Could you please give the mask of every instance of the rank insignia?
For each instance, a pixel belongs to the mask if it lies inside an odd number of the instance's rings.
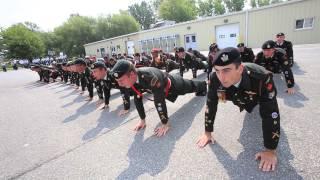
[[[246,94],[251,95],[256,95],[258,93],[251,91],[244,91]]]
[[[272,132],[273,136],[272,135],[272,139],[277,138],[279,138],[280,137],[278,133]]]

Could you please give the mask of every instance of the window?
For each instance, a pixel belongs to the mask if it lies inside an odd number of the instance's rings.
[[[309,29],[313,28],[313,23],[314,19],[313,17],[311,18],[297,19],[296,21],[295,28],[296,30],[303,29]]]
[[[192,36],[192,42],[196,42],[196,36]]]
[[[190,41],[190,39],[188,35],[186,38],[186,43],[189,43]]]
[[[236,37],[236,34],[234,33],[229,35],[231,36],[229,37]]]
[[[220,39],[225,38],[225,35],[219,35],[219,37]]]
[[[304,24],[304,28],[312,28],[313,26],[313,18],[306,18]]]

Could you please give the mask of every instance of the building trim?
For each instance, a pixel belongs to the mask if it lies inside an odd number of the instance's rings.
[[[246,14],[252,12],[263,10],[275,7],[285,6],[286,5],[293,4],[305,1],[309,1],[307,0],[292,0],[290,1],[289,1],[273,4],[270,5],[257,8],[254,8],[237,12],[231,13],[226,14],[217,16],[206,17],[199,19],[188,21],[172,25],[168,26],[160,27],[158,28],[145,30],[132,33],[119,36],[111,38],[98,41],[85,44],[82,46],[88,46],[99,43],[106,42],[116,39],[123,38],[129,36],[141,34],[148,32],[157,31],[171,27],[176,27],[180,26],[194,23],[199,22],[210,20],[217,19],[225,17],[237,15],[242,14]]]

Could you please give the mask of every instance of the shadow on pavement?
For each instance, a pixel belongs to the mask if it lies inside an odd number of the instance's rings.
[[[24,84],[24,88],[31,89],[32,89],[40,87],[47,85],[49,84],[39,81],[35,81],[37,82],[32,82],[25,85]]]
[[[109,109],[105,110],[101,110],[101,115],[97,121],[97,123],[96,127],[93,128],[88,131],[83,135],[82,140],[85,141],[95,138],[101,132],[105,129],[107,129],[107,131],[111,130],[119,126],[126,121],[126,116],[128,116],[128,114],[124,116],[119,117],[117,113],[122,109],[123,109],[123,105],[119,105],[116,110],[110,112]]]
[[[294,160],[294,157],[291,152],[287,137],[282,128],[281,131],[281,135],[279,144],[277,149],[278,157],[278,164],[274,172],[262,172],[258,167],[260,161],[255,161],[255,154],[258,152],[263,150],[262,125],[261,119],[258,110],[260,108],[255,108],[252,113],[246,113],[239,139],[239,141],[242,145],[244,149],[235,160],[218,142],[209,146],[215,154],[218,160],[223,166],[226,169],[230,179],[267,179],[265,180],[274,179],[302,179],[295,168],[291,166],[290,161]]]
[[[182,106],[180,109],[170,116],[170,120],[171,128],[169,132],[165,136],[160,138],[153,136],[151,136],[144,140],[144,131],[139,132],[135,135],[134,140],[129,150],[127,155],[129,159],[129,167],[121,172],[117,179],[137,179],[141,175],[147,173],[153,176],[157,175],[164,170],[167,166],[171,155],[175,146],[176,141],[180,139],[190,127],[197,113],[201,111],[205,102],[205,98],[198,97],[194,97],[194,98]],[[185,117],[184,119],[178,118],[182,116]]]
[[[292,69],[293,74],[296,75],[305,75],[306,71],[302,70],[298,63],[296,62],[295,62],[291,69]]]
[[[86,115],[87,114],[95,110],[96,110],[96,105],[94,103],[90,103],[90,101],[86,101],[86,103],[85,103],[79,108],[78,108],[74,114],[68,117],[64,120],[63,119],[63,123],[67,123],[77,119],[80,116]]]
[[[130,120],[127,119],[131,112],[136,111],[134,104],[133,98],[130,98],[130,110],[127,114],[122,116],[118,116],[118,113],[124,108],[122,104],[117,107],[118,108],[111,112],[109,108],[105,110],[101,111],[101,115],[99,119],[97,120],[98,122],[97,126],[85,133],[85,134],[82,138],[83,142],[84,141],[94,138],[100,134],[104,129],[108,129],[107,131],[111,130]],[[112,95],[110,99],[110,102],[109,106],[111,105],[112,107],[112,102],[111,100],[116,99],[116,98],[121,96],[120,91],[113,94]],[[151,110],[155,108],[150,108],[152,109],[146,110],[146,113]],[[143,100],[144,102],[148,101],[145,97]],[[146,95],[149,96],[151,95]]]
[[[304,107],[304,102],[309,100],[309,98],[304,95],[300,90],[300,88],[298,84],[295,84],[294,88],[296,92],[295,94],[291,95],[287,94],[286,92],[287,88],[284,77],[282,74],[275,74],[273,79],[275,84],[277,88],[277,97],[283,99],[285,104],[290,107],[296,108],[300,108]]]

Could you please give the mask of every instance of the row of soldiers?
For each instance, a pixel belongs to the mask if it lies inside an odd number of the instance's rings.
[[[261,151],[256,154],[256,159],[260,159],[259,167],[264,171],[274,170],[277,163],[277,155],[276,150],[280,136],[280,115],[276,97],[277,93],[276,87],[273,81],[273,73],[283,72],[286,80],[289,95],[293,93],[294,80],[291,68],[292,63],[286,52],[281,50],[276,50],[276,43],[270,40],[265,42],[262,46],[262,51],[255,56],[253,53],[248,53],[248,57],[254,59],[249,62],[244,62],[244,56],[240,49],[234,48],[226,48],[219,50],[216,44],[211,45],[209,49],[209,56],[202,59],[197,56],[197,52],[193,51],[185,52],[183,48],[178,48],[175,57],[170,56],[161,53],[160,49],[153,49],[150,62],[150,57],[139,57],[137,53],[134,58],[127,58],[119,60],[105,58],[103,61],[91,62],[84,59],[77,59],[76,61],[65,64],[61,64],[61,68],[56,70],[64,82],[70,81],[79,87],[81,83],[82,93],[86,88],[90,94],[87,100],[92,100],[93,96],[93,88],[96,87],[99,98],[97,105],[104,104],[102,109],[108,109],[111,89],[118,89],[122,96],[124,109],[119,112],[119,116],[128,113],[130,108],[130,96],[134,96],[134,103],[140,117],[140,120],[134,129],[138,131],[146,127],[146,115],[143,104],[143,98],[153,101],[157,112],[161,121],[161,125],[155,129],[155,135],[160,136],[165,135],[170,128],[169,118],[165,99],[175,103],[178,96],[193,92],[197,96],[207,96],[207,102],[205,110],[204,133],[199,139],[197,143],[199,147],[204,147],[208,144],[214,142],[213,134],[214,128],[213,128],[218,105],[219,102],[232,101],[234,105],[238,106],[241,111],[245,110],[250,113],[255,106],[259,104],[260,113],[262,121],[262,127],[265,150]],[[194,79],[191,80],[182,78],[184,70],[192,69],[192,74],[196,73],[198,63],[205,65],[205,61],[209,67],[205,68],[209,73],[208,82]],[[169,73],[168,66],[170,63],[176,65],[176,69],[180,69],[180,73],[176,74]],[[40,72],[42,67],[33,66],[33,70]],[[145,93],[153,94],[153,99],[149,98]],[[242,48],[246,49],[243,44],[239,44],[238,48]],[[149,67],[143,63],[151,63]],[[160,63],[168,65],[159,66]],[[211,53],[215,51],[214,57]],[[53,75],[54,69],[49,77]]]

